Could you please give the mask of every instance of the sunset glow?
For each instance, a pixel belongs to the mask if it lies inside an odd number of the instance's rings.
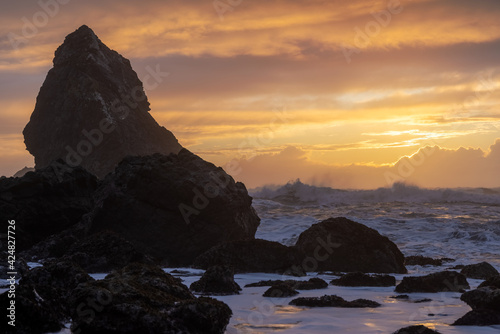
[[[67,35],[83,24],[90,26],[103,42],[130,60],[141,79],[156,68],[171,74],[156,87],[146,90],[151,106],[151,113],[158,122],[173,132],[183,146],[211,162],[229,169],[228,162],[238,167],[231,174],[250,188],[272,183],[279,184],[300,177],[304,182],[342,188],[373,188],[387,186],[393,181],[403,181],[427,187],[500,187],[500,44],[500,2],[494,0],[466,1],[449,0],[329,1],[234,1],[222,9],[214,5],[218,1],[142,1],[139,9],[133,1],[72,1],[62,4],[54,0],[39,3],[56,3],[52,13],[36,2],[11,2],[2,5],[0,25],[0,142],[1,174],[9,176],[25,166],[33,166],[33,159],[25,149],[22,132],[32,113],[38,91],[52,63],[54,52]],[[406,176],[397,168],[409,160],[415,171]],[[46,12],[46,25],[35,20],[39,12]],[[424,162],[411,162],[420,154]],[[33,34],[26,22],[34,26],[37,32]],[[388,179],[389,174],[400,176],[397,180]]]

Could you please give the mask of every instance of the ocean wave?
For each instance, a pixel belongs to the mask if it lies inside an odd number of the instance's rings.
[[[391,187],[372,190],[343,190],[326,187],[319,187],[302,183],[300,180],[297,180],[282,186],[267,186],[256,189],[250,190],[251,195],[256,198],[270,200],[289,205],[320,205],[343,204],[370,203],[402,202],[415,203],[452,203],[463,202],[494,205],[500,205],[500,189],[479,188],[449,189],[428,189],[402,183],[396,183]]]

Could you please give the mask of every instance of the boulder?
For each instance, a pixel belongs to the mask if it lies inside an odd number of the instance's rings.
[[[46,263],[42,266],[31,269],[23,278],[20,284],[22,286],[26,284],[33,287],[37,291],[37,296],[53,306],[53,308],[59,307],[65,314],[69,314],[70,307],[68,304],[68,299],[74,289],[80,284],[95,281],[83,269],[73,262],[67,261],[51,261]]]
[[[167,156],[159,154],[141,157],[127,157],[119,164],[114,173],[109,174],[95,194],[96,205],[90,214],[84,218],[89,225],[89,234],[107,231],[118,233],[133,244],[137,250],[159,260],[167,262],[169,266],[183,266],[191,264],[195,258],[212,247],[221,243],[237,240],[253,239],[260,220],[252,206],[252,200],[243,184],[236,181],[220,168],[183,149],[179,153]]]
[[[99,233],[93,234],[71,245],[66,253],[64,254],[63,259],[71,261],[77,264],[89,273],[106,272],[121,268],[131,263],[140,263],[153,264],[153,261],[147,256],[137,250],[134,245],[117,234],[109,231],[105,231]]]
[[[340,286],[348,286],[352,287],[359,286],[385,287],[392,286],[396,286],[396,280],[394,276],[386,275],[370,275],[359,272],[353,273],[348,273],[344,275],[337,279],[332,280],[329,284]]]
[[[453,323],[452,325],[457,326],[485,326],[500,325],[500,312],[486,309],[478,309],[470,311]]]
[[[438,332],[433,330],[428,328],[428,327],[421,325],[414,325],[416,326],[411,326],[400,329],[397,331],[392,334],[441,334]]]
[[[131,66],[129,61],[103,44],[91,29],[84,25],[66,37],[64,43],[56,50],[52,68],[48,73],[37,97],[35,108],[23,132],[27,149],[35,158],[36,169],[44,168],[54,160],[61,159],[73,166],[81,166],[101,178],[112,171],[123,158],[129,155],[141,155],[178,153],[182,148],[172,133],[156,122],[149,112],[150,106],[141,82]],[[158,67],[154,69],[161,80],[169,73],[162,72]],[[151,77],[149,85],[156,84]]]
[[[81,284],[74,290],[69,300],[72,306],[72,331],[84,333],[206,333],[223,333],[228,323],[232,313],[229,307],[222,302],[209,298],[193,296],[189,289],[172,276],[164,272],[160,267],[143,264],[131,264],[121,269],[113,272],[102,280]]]
[[[479,288],[484,287],[489,287],[487,286],[495,287],[500,289],[500,275],[496,275],[498,276],[491,277],[483,282],[478,286]]]
[[[340,297],[335,295],[325,295],[320,297],[302,297],[294,299],[289,303],[290,305],[312,307],[330,307],[353,308],[376,308],[382,305],[374,301],[363,299],[357,299],[353,301],[347,301]]]
[[[462,295],[460,299],[469,305],[473,310],[478,309],[488,309],[500,312],[500,289],[495,287],[483,287],[470,291],[466,292]]]
[[[305,231],[301,233],[296,244],[297,249],[307,256],[303,263],[307,263],[306,271],[332,271],[378,273],[406,273],[407,271],[404,265],[404,257],[396,245],[386,237],[381,235],[375,230],[343,217],[331,218],[313,225]]]
[[[498,271],[490,264],[486,262],[482,262],[477,264],[466,265],[460,272],[468,278],[477,279],[484,279],[484,280],[500,275]]]
[[[63,327],[68,318],[61,307],[39,297],[36,288],[29,284],[16,285],[15,306],[15,327],[8,324],[9,318],[3,318],[0,324],[0,332],[7,334],[41,334],[59,332]],[[8,290],[0,295],[0,304],[6,308],[12,299],[8,297]]]
[[[298,294],[299,294],[299,292],[293,289],[289,284],[283,283],[278,283],[278,284],[271,286],[268,290],[267,289],[263,295],[265,297],[282,298],[294,296]]]
[[[305,275],[301,266],[302,255],[294,248],[285,246],[277,242],[258,239],[229,242],[216,246],[199,256],[194,262],[194,267],[204,269],[216,265],[227,265],[233,267],[236,273],[255,272],[262,272],[297,275],[301,276]]]
[[[238,294],[241,289],[239,285],[234,281],[234,273],[231,267],[225,266],[213,266],[206,270],[202,277],[197,281],[192,283],[190,287],[192,291],[204,294],[219,295],[231,295]]]
[[[429,265],[434,266],[440,266],[446,261],[454,261],[453,259],[443,258],[439,259],[435,259],[419,255],[417,256],[409,256],[405,257],[405,265],[414,265],[425,266]]]
[[[410,277],[404,277],[400,284],[396,286],[395,291],[399,293],[426,292],[430,293],[443,292],[461,292],[465,289],[469,289],[470,287],[465,276],[457,272],[451,271],[445,271],[431,274],[424,276]]]
[[[29,172],[22,177],[0,179],[0,219],[2,223],[2,230],[7,231],[8,221],[15,219],[15,234],[21,237],[16,238],[16,252],[21,252],[50,236],[70,227],[78,223],[83,215],[87,213],[93,207],[92,193],[97,189],[98,183],[97,178],[81,168],[71,168],[61,162],[56,162],[51,165],[35,172]]]
[[[328,288],[328,283],[322,279],[318,278],[311,278],[307,281],[289,280],[281,281],[283,280],[273,280],[261,281],[254,283],[247,284],[245,287],[255,287],[270,286],[282,284],[288,284],[292,289],[299,290],[310,290]]]

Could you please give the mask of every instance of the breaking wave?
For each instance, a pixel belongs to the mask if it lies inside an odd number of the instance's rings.
[[[251,195],[259,199],[265,199],[291,205],[312,204],[328,205],[333,204],[380,203],[393,202],[424,203],[452,203],[463,202],[474,203],[495,204],[500,205],[500,189],[478,188],[438,189],[427,189],[401,183],[396,183],[391,187],[372,190],[343,190],[326,187],[320,187],[304,184],[299,179],[282,186],[267,186],[251,190]]]

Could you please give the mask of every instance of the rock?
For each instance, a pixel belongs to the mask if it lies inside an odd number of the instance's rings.
[[[7,231],[8,221],[14,219],[16,235],[23,235],[16,239],[16,249],[18,253],[29,248],[38,242],[78,223],[83,215],[90,211],[93,205],[92,194],[99,184],[95,177],[81,168],[70,168],[60,161],[46,168],[34,172],[30,172],[19,178],[5,178],[0,180],[0,219],[2,223],[2,230]]]
[[[330,307],[353,308],[373,308],[381,306],[379,303],[372,301],[364,299],[357,299],[353,301],[347,301],[340,297],[335,295],[325,295],[321,297],[303,297],[297,298],[293,300],[289,303],[290,305],[312,307]]]
[[[403,328],[393,333],[394,334],[441,334],[438,332],[433,330],[428,328],[428,327],[421,325],[414,325],[416,326],[411,326]]]
[[[396,286],[396,281],[395,277],[388,275],[370,275],[359,272],[354,273],[348,273],[344,275],[337,279],[332,280],[329,284],[340,286],[349,286],[351,287],[360,286],[385,287],[390,286]]]
[[[204,269],[214,265],[227,265],[233,267],[236,273],[254,272],[283,273],[303,276],[305,274],[300,266],[302,258],[301,254],[294,248],[285,246],[277,242],[258,239],[252,240],[245,240],[225,243],[214,247],[201,255],[194,261],[194,267]]]
[[[466,292],[462,295],[460,299],[468,304],[473,310],[480,309],[488,309],[500,312],[500,289],[495,287],[483,287],[470,291]]]
[[[244,286],[247,287],[255,287],[270,286],[282,284],[288,284],[292,289],[299,290],[310,290],[328,288],[328,283],[322,279],[318,278],[312,278],[307,281],[289,280],[281,281],[283,280],[274,280],[260,281],[256,283],[251,283]]]
[[[153,262],[149,257],[136,250],[133,244],[124,239],[116,233],[106,231],[97,233],[77,242],[69,247],[68,251],[64,254],[63,258],[73,262],[79,265],[86,271],[90,273],[105,272],[109,272],[116,269],[119,269],[133,262],[140,263],[152,264]]]
[[[15,327],[8,325],[9,318],[2,319],[0,323],[0,332],[7,334],[42,334],[55,332],[59,332],[63,327],[63,323],[68,320],[62,309],[58,306],[46,301],[39,297],[35,288],[27,283],[16,287],[15,306]],[[0,304],[7,307],[12,299],[8,297],[8,292],[5,292],[0,295]]]
[[[477,279],[483,279],[485,280],[499,275],[499,272],[490,264],[486,262],[470,265],[466,265],[460,272],[468,278]]]
[[[231,267],[223,266],[213,266],[208,269],[199,280],[191,284],[190,288],[191,290],[199,293],[217,295],[231,295],[238,294],[241,289],[239,285],[234,281],[234,273]]]
[[[142,264],[131,264],[121,269],[113,272],[102,280],[81,284],[75,289],[70,298],[73,322],[72,327],[73,332],[80,331],[84,333],[200,333],[223,333],[228,323],[232,313],[228,306],[222,302],[209,298],[195,298],[187,287],[158,267]]]
[[[478,310],[473,310],[467,313],[451,325],[458,326],[485,326],[500,325],[500,313],[497,311],[485,309],[476,309]]]
[[[431,274],[425,276],[411,277],[404,277],[401,283],[397,285],[395,291],[399,293],[426,292],[432,293],[439,292],[447,292],[452,291],[457,293],[470,288],[465,276],[457,272],[451,271],[445,271]]]
[[[395,295],[397,296],[392,296],[389,298],[396,299],[405,300],[409,300],[409,296],[407,295]]]
[[[405,257],[405,265],[415,265],[424,266],[429,265],[436,266],[440,266],[444,263],[443,259],[434,259],[429,257],[419,256],[409,256]]]
[[[141,155],[178,153],[182,148],[172,133],[157,123],[149,113],[150,107],[141,82],[132,68],[129,61],[103,44],[89,27],[83,26],[67,36],[63,44],[55,51],[54,66],[48,73],[38,95],[36,105],[29,122],[23,132],[27,149],[35,158],[36,169],[44,168],[54,160],[61,159],[73,166],[81,166],[101,178],[113,170],[124,157],[131,155]],[[155,71],[161,76],[167,75],[157,67]],[[152,77],[148,85],[155,84]]]
[[[90,214],[84,217],[90,226],[89,234],[105,231],[112,231],[118,233],[133,244],[137,250],[158,260],[167,262],[169,266],[189,266],[197,256],[214,246],[224,242],[247,239],[253,239],[260,220],[251,205],[252,200],[243,184],[235,181],[221,169],[184,149],[177,155],[173,154],[166,156],[159,154],[141,157],[127,157],[117,166],[116,170],[105,179],[95,194],[96,205]]]
[[[306,271],[329,271],[385,273],[406,273],[407,271],[404,265],[404,256],[393,242],[386,237],[382,236],[375,230],[341,216],[340,218],[331,218],[313,225],[308,229],[301,233],[296,244],[297,249],[306,255]]]
[[[43,266],[31,269],[25,276],[20,283],[21,286],[27,284],[35,289],[39,297],[43,299],[44,301],[53,305],[53,308],[60,307],[65,314],[69,314],[70,307],[67,302],[72,291],[80,284],[95,281],[83,269],[73,262],[67,261],[53,261],[45,263]]]
[[[30,172],[34,172],[35,170],[35,168],[25,166],[25,167],[20,170],[13,175],[14,178],[21,177],[23,177],[26,173]]]
[[[6,279],[10,278],[11,275],[8,274],[8,272],[17,272],[16,277],[21,278],[25,276],[29,272],[29,268],[26,262],[23,258],[19,256],[15,256],[14,266],[14,270],[10,270],[9,267],[10,265],[9,260],[13,259],[8,257],[11,256],[7,251],[1,251],[0,264],[0,288],[7,285]]]
[[[298,294],[299,294],[299,292],[293,289],[289,284],[284,283],[280,283],[270,287],[263,295],[265,297],[282,298],[294,296]]]
[[[495,287],[500,289],[500,275],[498,275],[488,279],[483,282],[478,286],[479,288],[491,286],[491,287]]]
[[[307,281],[297,281],[293,286],[294,289],[301,290],[306,290],[323,289],[328,287],[328,283],[322,279],[318,278],[311,278]]]

